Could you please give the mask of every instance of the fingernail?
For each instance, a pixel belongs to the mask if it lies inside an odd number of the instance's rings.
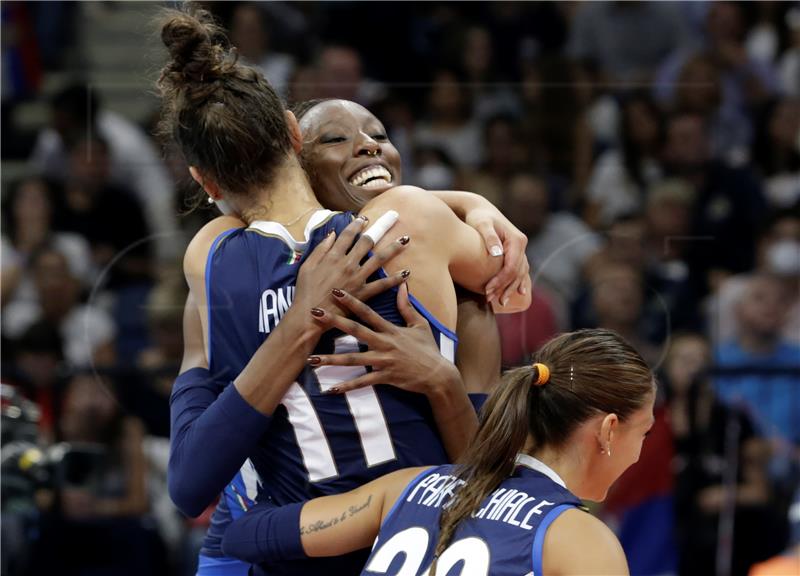
[[[362,215],[363,216],[358,216],[357,220],[361,220],[362,222],[362,224],[366,224],[369,220],[367,217]]]
[[[326,239],[331,237],[335,235],[335,230],[332,230],[327,234]]]
[[[504,307],[506,306],[509,300],[509,298],[507,297],[503,297],[501,301],[501,305]]]
[[[309,356],[307,359],[307,363],[313,365],[317,365],[321,363],[321,358],[318,356]]]
[[[502,256],[503,254],[503,249],[500,245],[496,245],[491,247],[490,251],[491,255],[496,257],[498,256]]]
[[[323,309],[317,308],[312,308],[311,310],[311,314],[315,317],[319,318],[323,317],[325,313]]]
[[[411,272],[409,269],[406,269],[401,272],[401,276],[403,279],[407,279],[410,276]]]
[[[340,388],[336,387],[331,387],[333,388],[329,388],[326,393],[329,394],[335,394],[340,392]]]
[[[404,235],[398,239],[398,241],[401,245],[405,245],[410,241],[410,237],[408,235]]]
[[[337,288],[333,288],[335,289],[332,289],[332,293],[335,297],[340,298],[341,298],[345,296],[345,293],[341,290]]]
[[[525,286],[521,286],[520,289],[520,293],[523,295],[527,294],[527,288]]]

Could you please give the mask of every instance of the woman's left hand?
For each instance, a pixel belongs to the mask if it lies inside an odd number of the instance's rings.
[[[494,256],[502,255],[504,259],[502,268],[486,286],[486,297],[488,302],[504,306],[515,291],[525,295],[530,289],[530,268],[526,255],[527,237],[519,230],[490,202],[483,200],[478,206],[465,212],[464,222],[479,232],[483,239],[488,252]]]
[[[438,386],[460,383],[460,377],[455,366],[441,355],[426,319],[414,309],[409,301],[406,283],[398,289],[397,306],[407,326],[398,326],[386,320],[365,304],[346,292],[333,293],[338,305],[364,321],[366,326],[344,317],[325,311],[323,316],[313,318],[326,329],[335,328],[367,345],[369,350],[362,352],[310,356],[309,361],[310,366],[369,366],[373,370],[328,390],[332,393],[341,393],[377,384],[388,384],[408,391],[429,395],[436,392]]]

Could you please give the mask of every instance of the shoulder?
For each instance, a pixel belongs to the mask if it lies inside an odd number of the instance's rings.
[[[440,219],[444,216],[454,216],[446,204],[429,191],[413,186],[397,186],[379,195],[366,204],[361,211],[362,214],[377,215],[391,209],[396,210],[401,217],[406,216],[403,220],[405,225],[415,227],[422,223]]]
[[[543,555],[543,572],[549,574],[628,574],[628,567],[624,552],[616,536],[604,523],[592,515],[582,510],[575,508],[564,512],[555,519],[546,534]]]
[[[187,276],[192,275],[202,275],[204,271],[206,259],[213,243],[219,235],[227,231],[245,227],[245,223],[237,218],[230,216],[220,216],[206,224],[197,232],[188,245],[184,258],[184,271]]]

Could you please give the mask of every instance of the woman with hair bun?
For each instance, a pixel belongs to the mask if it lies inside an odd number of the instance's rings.
[[[336,386],[367,370],[314,365],[317,355],[359,350],[356,338],[329,332],[311,318],[323,319],[349,295],[370,300],[371,308],[395,325],[411,318],[404,294],[382,292],[408,279],[415,308],[425,316],[443,355],[452,361],[456,315],[454,282],[480,293],[502,263],[487,253],[477,232],[461,222],[445,204],[426,191],[397,186],[364,205],[359,218],[322,209],[297,158],[304,142],[294,116],[285,110],[272,88],[259,73],[238,63],[223,34],[205,11],[189,14],[172,12],[162,28],[162,38],[171,55],[159,81],[164,107],[162,130],[173,138],[185,156],[192,176],[211,199],[238,218],[221,217],[206,225],[193,239],[184,258],[184,271],[191,290],[188,311],[198,317],[202,339],[199,351],[215,382],[199,384],[181,374],[172,393],[172,446],[169,481],[170,493],[180,508],[195,516],[227,485],[201,553],[201,573],[245,573],[246,567],[230,565],[220,551],[221,537],[237,506],[246,508],[257,493],[252,469],[256,471],[269,498],[282,505],[322,494],[338,493],[402,467],[448,461],[449,430],[461,434],[455,441],[466,443],[465,430],[474,430],[475,416],[465,392],[448,377],[432,388],[427,380],[410,385],[402,381],[339,394]],[[380,241],[365,228],[369,217],[376,220],[389,209],[400,214],[391,240]],[[363,564],[364,556],[325,561],[324,568],[342,575]],[[531,296],[517,292],[507,308],[525,309]],[[284,568],[283,573],[309,573],[317,571],[308,563]],[[367,148],[361,159],[366,169],[379,153]],[[249,457],[248,473],[229,482]]]
[[[653,423],[654,376],[639,354],[615,332],[593,329],[564,334],[549,341],[537,354],[535,365],[510,370],[484,406],[478,434],[458,464],[398,471],[347,493],[280,508],[261,503],[230,526],[222,545],[227,554],[256,562],[288,560],[299,557],[335,555],[375,543],[362,574],[383,574],[399,576],[445,575],[458,565],[461,575],[627,574],[627,564],[621,546],[609,528],[581,507],[581,499],[602,501],[612,483],[639,458],[642,443]]]

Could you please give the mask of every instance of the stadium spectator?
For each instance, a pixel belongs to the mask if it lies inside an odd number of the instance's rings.
[[[102,107],[96,91],[83,84],[77,83],[66,87],[54,95],[51,101],[51,125],[40,132],[30,159],[31,166],[38,174],[62,182],[69,176],[70,153],[76,140],[94,134],[107,143],[110,162],[110,178],[116,185],[129,186],[144,208],[148,226],[155,234],[153,241],[159,258],[176,257],[182,248],[175,241],[174,234],[177,229],[177,219],[174,208],[173,187],[157,151],[147,136],[135,125],[121,116]]]
[[[762,112],[753,147],[753,160],[764,182],[764,193],[771,206],[778,207],[788,207],[800,202],[800,144],[798,140],[800,133],[800,96],[792,99],[786,98],[770,102]]]

